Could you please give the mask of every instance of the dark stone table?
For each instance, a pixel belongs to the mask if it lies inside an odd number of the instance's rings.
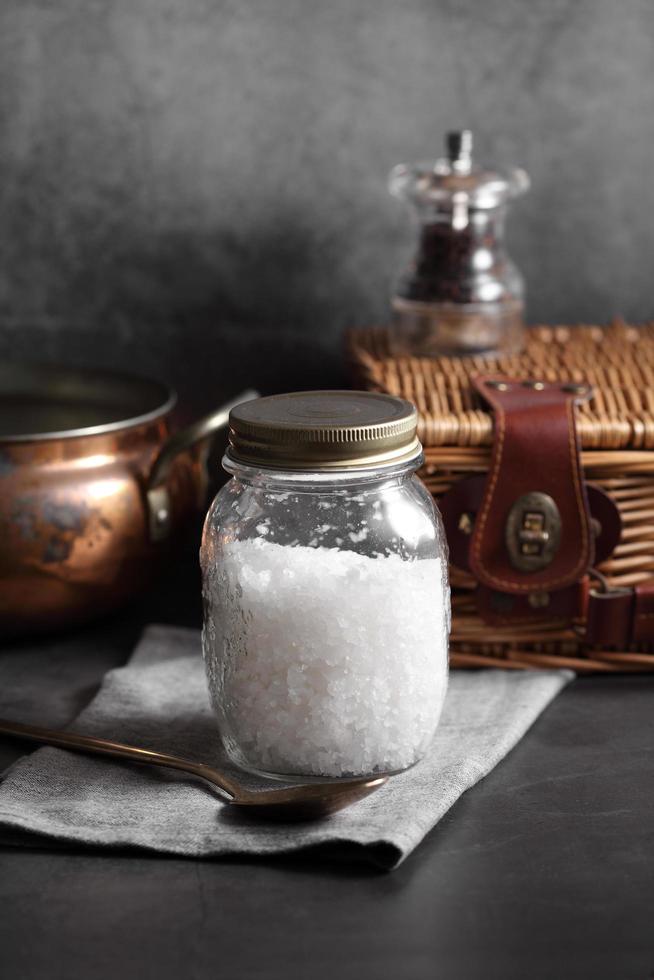
[[[327,860],[317,855],[288,859],[199,861],[120,852],[67,849],[33,842],[0,848],[0,975],[3,980],[117,980],[233,978],[240,980],[387,980],[649,980],[654,974],[654,677],[615,676],[578,679],[552,704],[510,756],[480,784],[463,797],[413,855],[393,874]],[[0,708],[4,715],[51,724],[65,724],[92,695],[106,669],[124,662],[145,621],[199,623],[195,572],[180,568],[178,578],[136,608],[65,637],[13,645],[0,653]],[[24,748],[3,738],[0,742],[0,768],[16,759]]]

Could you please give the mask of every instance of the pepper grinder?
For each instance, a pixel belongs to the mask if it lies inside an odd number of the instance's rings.
[[[411,205],[421,228],[416,256],[399,281],[392,303],[397,336],[401,349],[422,356],[451,356],[513,353],[521,349],[524,333],[524,282],[521,274],[506,252],[504,226],[509,201],[529,190],[529,177],[523,169],[513,167],[503,172],[478,166],[473,158],[473,137],[469,129],[446,134],[446,156],[435,161],[395,167],[389,177],[389,192]]]

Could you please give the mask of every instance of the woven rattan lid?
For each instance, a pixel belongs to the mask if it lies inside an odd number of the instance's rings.
[[[277,395],[249,401],[238,406],[230,411],[230,425],[228,458],[236,462],[259,467],[288,469],[308,472],[341,469],[359,469],[381,467],[419,460],[422,448],[416,436],[417,412],[410,402],[387,394],[355,391],[312,391]]]

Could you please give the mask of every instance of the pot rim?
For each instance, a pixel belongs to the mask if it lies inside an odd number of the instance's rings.
[[[5,362],[4,369],[7,375],[15,372],[24,378],[31,378],[42,392],[39,382],[44,383],[49,380],[71,385],[78,383],[103,385],[107,388],[120,385],[131,387],[134,393],[139,386],[144,390],[149,389],[150,401],[161,399],[152,408],[105,423],[41,432],[31,432],[12,434],[0,434],[0,445],[8,443],[12,444],[51,441],[109,434],[129,429],[154,421],[167,415],[177,404],[177,393],[173,388],[158,380],[129,372],[71,367],[55,364],[20,362]],[[0,376],[0,400],[3,396],[2,380]],[[78,403],[83,404],[82,398]]]

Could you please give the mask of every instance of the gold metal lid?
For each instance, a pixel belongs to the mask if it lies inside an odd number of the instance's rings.
[[[278,468],[300,471],[377,468],[417,460],[423,449],[416,435],[417,415],[415,407],[408,401],[385,394],[345,390],[300,392],[270,396],[249,401],[231,409],[228,456],[233,461],[259,467]]]

